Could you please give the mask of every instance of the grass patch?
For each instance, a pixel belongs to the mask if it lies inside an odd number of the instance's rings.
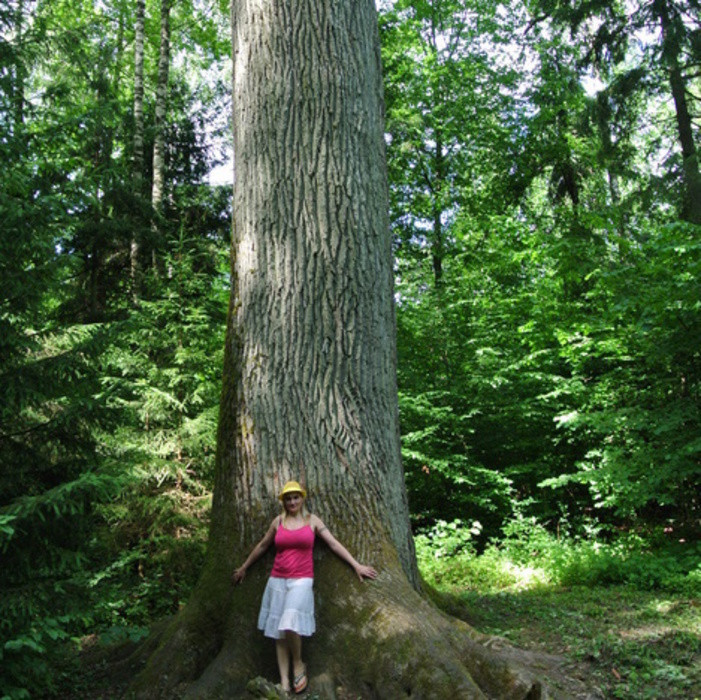
[[[580,673],[588,675],[592,686],[605,697],[630,699],[655,698],[701,698],[701,634],[698,602],[679,595],[645,591],[629,587],[579,587],[564,589],[541,587],[531,590],[483,594],[473,591],[450,594],[459,597],[459,606],[468,611],[469,621],[480,631],[505,637],[518,646],[563,655],[577,663]]]
[[[701,698],[701,604],[699,600],[698,568],[689,552],[685,567],[678,564],[684,557],[655,556],[643,550],[631,551],[619,543],[606,548],[596,543],[557,541],[537,532],[533,542],[522,537],[513,548],[507,541],[492,545],[478,556],[469,536],[448,530],[443,523],[437,537],[434,532],[416,539],[420,567],[426,583],[433,589],[436,602],[448,612],[464,619],[481,632],[502,636],[517,646],[564,656],[571,664],[570,672],[603,698],[619,698],[628,700]]]

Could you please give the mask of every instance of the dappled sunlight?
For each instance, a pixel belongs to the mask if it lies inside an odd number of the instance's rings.
[[[650,606],[656,613],[660,613],[664,614],[668,613],[677,605],[676,601],[665,599],[651,602]]]
[[[660,640],[663,636],[674,633],[674,628],[668,625],[649,624],[651,625],[642,625],[620,630],[616,634],[621,640],[651,643]]]
[[[520,565],[507,560],[501,563],[501,568],[504,573],[514,578],[514,583],[506,587],[506,590],[515,591],[526,590],[537,587],[541,587],[550,584],[550,578],[548,574],[544,569],[537,567]]]
[[[696,597],[681,592],[645,590],[629,585],[606,585],[596,581],[565,586],[557,581],[556,572],[530,564],[515,563],[506,553],[489,551],[479,556],[464,557],[462,562],[445,559],[436,562],[429,575],[437,594],[434,599],[446,612],[462,618],[480,632],[502,638],[520,647],[560,655],[566,658],[574,675],[584,677],[601,690],[603,697],[695,697],[692,689],[699,686],[701,675],[698,659],[701,637],[701,621]]]

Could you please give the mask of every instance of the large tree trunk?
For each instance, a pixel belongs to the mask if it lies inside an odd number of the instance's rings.
[[[306,482],[311,507],[358,559],[379,569],[377,582],[360,584],[350,569],[321,546],[317,552],[315,585],[319,633],[304,645],[313,690],[330,699],[339,684],[366,698],[537,698],[539,685],[506,656],[488,648],[471,628],[442,614],[420,595],[400,459],[396,381],[393,286],[384,155],[382,90],[376,18],[372,0],[283,0],[273,3],[239,0],[233,3],[235,185],[232,284],[218,441],[216,477],[208,560],[192,599],[166,632],[132,689],[141,697],[241,698],[247,681],[258,674],[275,677],[274,645],[254,628],[270,559],[258,562],[241,586],[232,589],[230,577],[280,508],[275,495],[289,477]]]

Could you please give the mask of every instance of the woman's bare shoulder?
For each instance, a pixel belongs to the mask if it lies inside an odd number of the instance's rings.
[[[317,533],[327,529],[325,525],[321,519],[315,514],[311,514],[310,519],[310,525]]]

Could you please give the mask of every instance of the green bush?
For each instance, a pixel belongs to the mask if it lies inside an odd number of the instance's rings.
[[[486,591],[494,592],[509,589],[515,589],[536,583],[541,584],[546,582],[546,576],[543,570],[538,570],[530,566],[516,562],[492,544],[478,556],[475,540],[482,530],[478,521],[469,526],[459,519],[451,522],[439,521],[432,527],[416,536],[415,541],[419,566],[426,581],[432,586],[458,588],[463,590]]]
[[[533,518],[519,517],[506,524],[502,538],[491,541],[482,554],[477,554],[474,537],[480,530],[457,519],[451,523],[439,521],[433,528],[415,537],[419,566],[429,584],[486,592],[546,585],[563,586],[588,586],[629,585],[641,590],[661,589],[697,596],[701,590],[701,547],[683,542],[652,548],[644,538],[622,534],[608,542],[600,542],[601,529],[591,525],[584,536],[575,537],[569,534],[556,537]]]
[[[685,551],[675,547],[665,550],[649,550],[628,548],[615,544],[596,548],[590,543],[579,543],[571,547],[561,562],[557,574],[557,581],[563,585],[610,585],[629,584],[641,590],[663,589],[682,593],[697,594],[701,589],[701,567],[698,547],[690,546]]]
[[[473,538],[479,535],[482,529],[481,524],[475,520],[469,527],[460,519],[456,519],[451,522],[439,519],[433,526],[422,531],[416,536],[415,540],[419,557],[432,557],[438,559],[468,552],[474,554],[475,550]]]

